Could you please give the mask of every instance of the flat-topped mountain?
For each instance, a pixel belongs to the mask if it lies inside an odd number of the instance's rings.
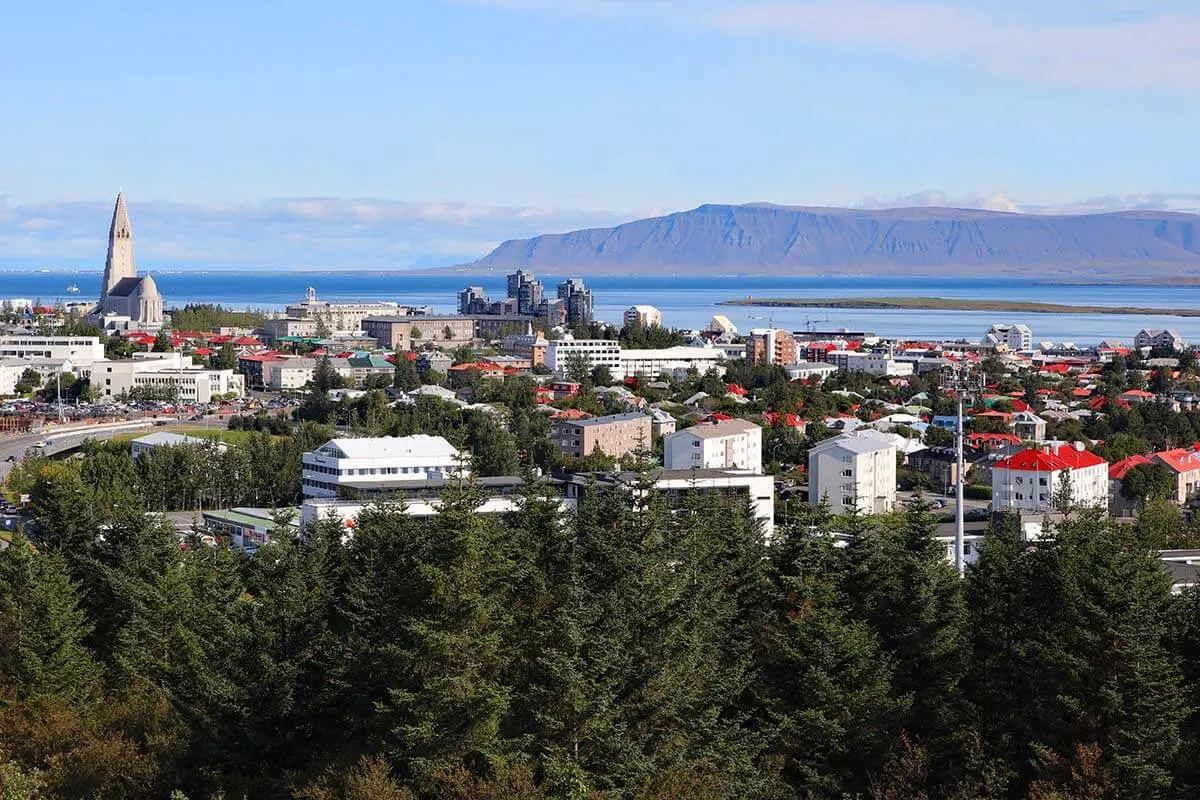
[[[697,274],[926,274],[983,275],[1000,273],[1101,275],[1115,277],[1177,276],[1190,268],[1200,270],[1200,215],[1172,212],[1138,211],[1080,215],[1033,215],[983,210],[936,208],[868,210],[752,205],[703,205],[696,209],[614,226],[504,242],[490,254],[468,266],[472,269],[530,268],[556,274],[601,274],[681,272]]]

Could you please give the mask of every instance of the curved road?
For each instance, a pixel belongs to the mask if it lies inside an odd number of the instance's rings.
[[[36,434],[26,434],[10,437],[0,437],[0,482],[6,479],[14,464],[23,460],[27,448],[40,441],[48,440],[53,443],[48,449],[49,454],[78,445],[88,438],[105,439],[133,431],[152,427],[153,420],[101,424],[70,430],[60,430],[48,429]],[[15,460],[9,461],[10,455]]]

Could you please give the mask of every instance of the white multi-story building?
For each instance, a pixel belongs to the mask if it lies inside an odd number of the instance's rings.
[[[897,452],[894,447],[875,437],[844,435],[822,441],[809,450],[808,461],[810,502],[814,504],[826,501],[834,514],[845,513],[854,509],[863,514],[878,514],[891,512],[895,505]]]
[[[1003,345],[1012,351],[1030,351],[1033,347],[1033,336],[1030,328],[1023,324],[993,324],[985,334],[982,343],[992,345]]]
[[[625,325],[632,327],[643,327],[662,326],[662,316],[660,310],[653,306],[640,304],[633,306],[624,312],[623,319]]]
[[[318,299],[315,288],[308,287],[304,301],[287,307],[285,311],[286,317],[294,319],[312,319],[325,323],[331,331],[348,331],[355,332],[363,329],[363,320],[369,317],[398,315],[400,311],[399,303],[387,301],[356,302],[346,301],[323,301]]]
[[[745,470],[756,474],[762,472],[762,430],[758,425],[743,419],[734,419],[711,423],[702,423],[676,432],[664,437],[664,467],[668,470],[711,469],[732,469]]]
[[[549,341],[546,352],[546,366],[561,378],[565,377],[569,362],[574,357],[582,357],[590,369],[600,365],[607,366],[615,379],[621,379],[617,374],[621,369],[620,359],[621,349],[619,344],[616,340],[564,338]]]
[[[262,362],[263,385],[268,389],[278,391],[294,391],[303,389],[312,381],[319,359],[301,357]],[[346,381],[352,381],[354,377],[354,370],[347,358],[330,358],[330,364],[336,373]]]
[[[174,390],[181,402],[206,403],[220,396],[244,396],[244,376],[229,369],[214,369],[192,366],[179,352],[138,354],[141,358],[113,361],[102,360],[80,369],[81,376],[89,379],[90,385],[98,391],[102,399],[113,400],[126,396],[136,388]]]
[[[993,508],[998,511],[1017,511],[1044,512],[1052,510],[1055,497],[1065,482],[1069,482],[1074,505],[1099,507],[1107,509],[1109,497],[1108,462],[1087,450],[1079,442],[1053,447],[1027,449],[997,463],[992,468]]]
[[[17,358],[44,358],[60,360],[69,360],[74,366],[85,366],[104,359],[104,347],[98,337],[37,336],[0,336],[0,358],[10,357]]]
[[[890,352],[863,352],[848,350],[833,350],[828,353],[826,361],[836,366],[838,370],[848,372],[863,372],[874,376],[893,377],[908,376],[914,374],[914,367],[912,363],[904,361],[897,361]]]
[[[421,434],[402,437],[349,438],[331,440],[315,451],[305,453],[302,458],[303,494],[304,498],[336,498],[347,492],[368,495],[385,495],[392,489],[399,490],[417,483],[468,474],[469,470],[463,454],[442,437]]]
[[[669,348],[653,349],[619,349],[618,367],[612,370],[614,379],[621,380],[627,377],[640,376],[654,379],[665,374],[678,379],[684,377],[690,370],[695,369],[702,375],[715,368],[722,368],[727,354],[721,349],[713,347],[699,347],[678,346]]]
[[[789,364],[784,366],[789,380],[806,380],[816,378],[820,379],[838,371],[837,366],[826,362],[800,361],[794,364]]]

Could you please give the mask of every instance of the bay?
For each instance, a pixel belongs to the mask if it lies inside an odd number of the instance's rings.
[[[618,323],[624,310],[636,303],[652,304],[662,311],[665,325],[689,328],[703,327],[716,312],[727,315],[741,330],[772,325],[793,330],[865,329],[886,337],[913,339],[979,339],[993,322],[1024,323],[1031,327],[1035,340],[1072,341],[1083,344],[1114,338],[1128,343],[1140,328],[1173,328],[1192,341],[1200,342],[1200,318],[1064,313],[740,307],[718,305],[721,301],[738,298],[930,296],[950,298],[1020,300],[1050,303],[1177,308],[1200,308],[1200,285],[1059,285],[1034,280],[926,277],[891,277],[641,276],[617,275],[584,278],[595,295],[597,318]],[[505,294],[504,274],[471,275],[441,272],[283,272],[204,270],[151,271],[168,306],[207,302],[234,308],[280,309],[303,298],[307,286],[315,287],[320,298],[334,300],[394,300],[403,304],[431,306],[437,314],[455,311],[457,291],[468,285],[482,286],[494,299]],[[97,297],[102,274],[98,271],[0,271],[0,298],[22,297],[46,302]],[[550,297],[561,276],[540,275]],[[79,295],[68,295],[65,290],[70,283],[79,286]]]

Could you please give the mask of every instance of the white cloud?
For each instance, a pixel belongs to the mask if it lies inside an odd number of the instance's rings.
[[[1061,203],[1025,202],[1013,199],[1001,192],[984,195],[974,195],[951,197],[941,190],[928,190],[911,194],[892,197],[869,197],[854,206],[865,209],[877,209],[911,207],[973,208],[1021,213],[1054,215],[1100,213],[1136,210],[1161,211],[1174,211],[1200,213],[1200,193],[1162,193],[1115,195]]]
[[[1130,0],[1116,3],[1081,0],[1044,4],[1029,2],[984,3],[961,0],[744,0],[740,3],[715,0],[450,0],[456,4],[524,12],[599,19],[621,15],[646,23],[698,28],[739,36],[782,37],[862,51],[880,52],[920,59],[938,59],[1039,82],[1101,88],[1149,87],[1194,93],[1200,84],[1200,10],[1195,3],[1172,0]]]
[[[139,259],[152,267],[186,263],[248,266],[273,265],[330,268],[397,268],[419,263],[454,263],[484,255],[503,240],[588,227],[614,225],[643,215],[541,208],[500,208],[453,202],[410,202],[382,199],[280,198],[254,203],[221,203],[199,204],[162,201],[141,202],[129,197]],[[112,201],[72,201],[15,203],[0,196],[0,266],[40,266],[50,261],[85,266],[103,263]]]

